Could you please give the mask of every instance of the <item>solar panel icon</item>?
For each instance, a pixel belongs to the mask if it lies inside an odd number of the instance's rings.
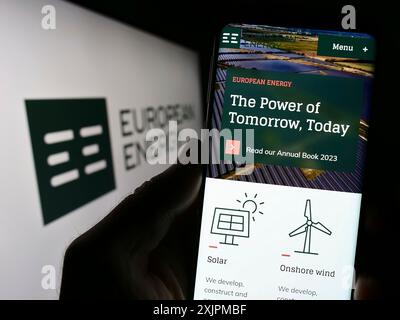
[[[211,234],[223,235],[224,237],[223,241],[219,244],[233,245],[237,246],[238,244],[234,241],[236,237],[249,238],[250,232],[250,212],[245,210],[222,208],[216,207],[214,213],[211,229]]]

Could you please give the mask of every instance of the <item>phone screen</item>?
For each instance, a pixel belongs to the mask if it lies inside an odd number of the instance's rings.
[[[208,116],[208,128],[227,133],[210,144],[210,152],[218,154],[218,159],[207,166],[194,299],[351,299],[360,209],[364,162],[366,153],[375,53],[375,41],[370,35],[355,33],[252,25],[232,24],[225,27],[220,34],[212,82]]]

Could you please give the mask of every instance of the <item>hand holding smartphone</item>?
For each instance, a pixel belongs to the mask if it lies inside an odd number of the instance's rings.
[[[220,139],[210,144],[210,152],[218,154],[218,161],[208,165],[204,186],[204,198],[194,299],[351,299],[362,189],[363,174],[367,145],[375,50],[375,40],[367,34],[249,25],[231,25],[225,26],[220,35],[214,67],[208,115],[208,128],[221,131]]]

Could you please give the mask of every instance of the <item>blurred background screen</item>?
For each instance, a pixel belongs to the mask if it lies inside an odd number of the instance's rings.
[[[191,50],[91,12],[70,3],[59,1],[47,1],[0,0],[0,37],[1,41],[0,60],[0,109],[1,180],[0,193],[0,299],[57,299],[64,252],[70,242],[101,219],[120,201],[146,180],[165,169],[166,165],[151,165],[145,162],[145,135],[148,129],[156,127],[166,128],[168,120],[177,120],[180,126],[199,129],[202,121],[199,63],[199,55]],[[41,8],[50,4],[56,8],[56,30],[43,30]],[[56,290],[43,290],[42,278],[53,266],[56,273]]]

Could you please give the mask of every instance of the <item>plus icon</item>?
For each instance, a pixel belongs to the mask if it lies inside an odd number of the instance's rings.
[[[365,53],[369,50],[367,49],[369,48],[365,47],[362,49],[364,52]]]

